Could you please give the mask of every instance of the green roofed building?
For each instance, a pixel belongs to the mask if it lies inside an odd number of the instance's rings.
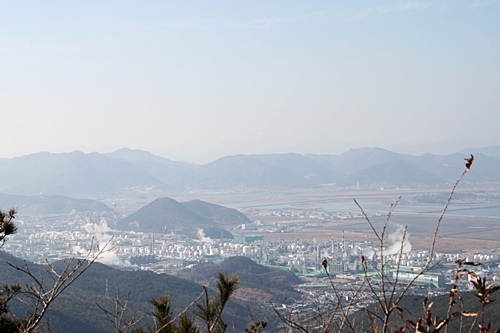
[[[247,235],[243,236],[234,236],[233,241],[233,242],[238,243],[251,243],[255,241],[264,240],[264,236],[260,235]]]
[[[327,277],[327,274],[322,270],[317,270],[310,272],[304,275],[307,277],[316,278],[322,278]]]
[[[444,275],[440,274],[426,273],[419,274],[414,272],[408,271],[392,271],[392,278],[396,280],[396,276],[400,280],[408,281],[412,281],[414,278],[416,283],[423,283],[430,284],[436,287],[441,288],[445,286],[445,279]]]

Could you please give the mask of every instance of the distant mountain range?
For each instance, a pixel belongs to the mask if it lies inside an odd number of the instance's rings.
[[[78,197],[92,197],[154,194],[158,197],[188,190],[252,189],[284,189],[317,187],[322,184],[334,184],[344,187],[354,187],[358,185],[365,187],[394,187],[424,185],[440,185],[453,182],[464,168],[463,160],[472,153],[476,158],[472,169],[466,180],[473,183],[500,182],[500,146],[479,149],[469,149],[449,155],[435,155],[427,154],[420,156],[397,153],[378,148],[367,148],[353,149],[340,155],[283,154],[227,156],[201,166],[169,160],[144,151],[123,149],[107,154],[74,152],[58,154],[45,152],[8,159],[0,159],[0,192],[9,194],[30,195],[62,195]]]
[[[202,229],[206,237],[214,238],[233,238],[232,234],[223,228],[251,222],[246,216],[236,210],[197,200],[181,203],[178,202],[173,199],[164,197],[166,198],[159,198],[142,208],[117,222],[117,229],[161,233],[165,230],[169,232],[173,231],[177,232],[181,232],[192,237],[197,237],[198,229]]]

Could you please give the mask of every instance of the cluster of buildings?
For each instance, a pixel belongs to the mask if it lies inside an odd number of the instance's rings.
[[[283,208],[279,209],[265,211],[259,211],[257,215],[264,216],[269,216],[302,219],[332,220],[343,220],[357,218],[362,218],[363,216],[361,212],[343,211],[335,211],[329,212],[319,209],[314,209],[308,210],[300,209]],[[247,211],[252,211],[251,207],[250,209]]]
[[[232,256],[246,256],[261,264],[289,270],[302,278],[304,282],[297,287],[304,295],[304,299],[293,306],[306,310],[311,302],[326,301],[332,297],[329,279],[334,278],[338,286],[344,288],[347,299],[355,286],[361,284],[365,276],[377,279],[375,272],[383,267],[385,275],[389,280],[409,281],[415,279],[416,290],[422,293],[444,293],[456,276],[456,261],[460,259],[483,263],[476,268],[479,274],[486,275],[493,280],[500,280],[500,254],[497,250],[486,253],[434,253],[431,259],[428,251],[410,251],[401,254],[386,247],[381,257],[378,244],[344,239],[338,241],[318,242],[314,239],[290,241],[268,241],[264,234],[254,234],[248,233],[263,229],[262,223],[256,221],[250,225],[241,227],[242,233],[231,239],[212,239],[205,237],[201,230],[196,239],[171,233],[154,234],[126,231],[117,231],[110,228],[115,218],[112,212],[73,213],[62,215],[32,216],[21,216],[16,220],[19,227],[18,233],[9,237],[2,249],[16,256],[35,262],[53,261],[70,257],[81,257],[90,251],[98,252],[105,246],[100,262],[123,269],[146,270],[171,274],[200,262],[219,261]],[[359,293],[358,307],[365,306],[370,294]],[[429,261],[433,262],[431,271],[420,274],[421,270]],[[464,276],[460,284],[462,289],[469,289],[471,285]],[[323,268],[324,258],[327,262],[327,269]]]

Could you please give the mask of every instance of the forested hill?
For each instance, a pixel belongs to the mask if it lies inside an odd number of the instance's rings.
[[[203,290],[203,286],[194,282],[164,274],[158,274],[147,271],[121,271],[95,262],[90,269],[80,276],[76,282],[61,294],[53,303],[44,320],[50,320],[51,333],[106,333],[115,331],[103,312],[96,306],[96,302],[113,311],[115,306],[113,300],[118,294],[123,302],[128,298],[132,305],[129,315],[136,311],[138,316],[146,315],[140,324],[145,327],[154,325],[149,315],[153,309],[149,301],[153,298],[159,299],[164,293],[170,295],[174,314],[178,313],[191,303]],[[251,319],[249,309],[256,318],[268,320],[272,323],[276,320],[272,312],[262,309],[262,304],[234,299],[229,304],[225,313],[225,322],[233,323],[238,331],[244,331]],[[0,281],[1,285],[17,283],[24,287],[34,284],[32,280],[26,275],[8,265],[7,261],[20,267],[24,265],[24,261],[0,251]],[[46,283],[53,281],[46,275],[47,267],[43,265],[29,264],[31,271],[37,276],[44,278]],[[28,308],[17,303],[11,309],[19,316],[24,316]],[[108,287],[109,297],[106,297],[106,283]]]
[[[423,303],[426,297],[413,295],[405,295],[398,305],[402,312],[403,319],[395,312],[391,322],[391,331],[394,331],[406,325],[408,320],[415,323],[422,317],[425,323],[426,314]],[[457,297],[459,300],[452,310],[452,312],[466,311],[470,313],[481,313],[481,305],[475,291],[459,293]],[[498,301],[498,296],[495,292],[491,298],[491,303],[486,305],[484,314],[485,324],[491,323],[491,328],[490,332],[496,332],[495,330],[500,329],[500,304]],[[431,303],[431,318],[437,318],[438,321],[446,317],[450,300],[449,294],[446,294],[428,299],[426,309]],[[449,323],[448,332],[463,332],[466,327],[468,332],[473,322],[479,323],[481,319],[481,315],[479,317],[469,316],[464,317],[454,316]],[[357,332],[365,332],[369,329],[368,325],[369,321],[366,315],[367,311],[359,311],[349,316],[355,327]],[[377,302],[368,308],[373,313],[381,312]]]
[[[275,268],[271,268],[257,264],[247,257],[236,256],[219,263],[202,263],[180,273],[182,277],[186,278],[192,281],[205,282],[209,281],[213,276],[219,272],[226,274],[237,274],[240,278],[240,289],[235,296],[243,299],[253,299],[276,303],[287,303],[293,299],[300,297],[294,286],[302,282],[296,275],[289,271]]]
[[[199,200],[193,200],[186,202],[181,202],[182,205],[190,210],[203,217],[216,223],[217,225],[222,226],[232,227],[246,223],[250,223],[251,221],[248,217],[235,209],[233,209],[222,206]]]
[[[117,226],[118,229],[162,233],[164,230],[177,232],[179,231],[192,237],[197,237],[198,229],[202,229],[205,235],[211,238],[221,238],[221,234],[224,238],[232,238],[232,234],[225,230],[222,226],[237,225],[250,220],[236,210],[200,201],[194,201],[186,203],[180,203],[173,199],[169,198],[159,198],[126,217],[118,221]]]

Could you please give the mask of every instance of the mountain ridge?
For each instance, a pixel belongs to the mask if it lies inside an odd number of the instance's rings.
[[[198,233],[198,229],[202,229],[205,235],[211,238],[220,238],[222,233],[224,238],[233,238],[232,234],[225,230],[224,226],[234,224],[229,220],[232,217],[237,217],[235,224],[242,220],[247,221],[240,215],[244,215],[232,209],[200,201],[191,202],[186,204],[180,203],[173,199],[165,197],[155,200],[124,218],[118,220],[116,229],[161,233],[165,231],[169,232],[173,231],[183,233],[192,237],[196,237]],[[219,223],[213,220],[214,217]],[[199,209],[200,206],[205,209]]]
[[[73,211],[81,212],[96,211],[112,211],[112,209],[103,203],[95,200],[87,199],[77,199],[65,196],[55,195],[50,196],[40,195],[31,196],[15,195],[0,193],[0,209],[7,210],[13,207],[16,207],[18,212],[33,214],[56,214],[69,213]]]
[[[340,186],[356,186],[356,177],[367,180],[366,186],[376,188],[384,176],[385,186],[391,187],[423,185],[427,186],[435,180],[438,184],[451,182],[464,168],[464,160],[472,153],[476,158],[469,177],[465,182],[476,183],[500,182],[500,146],[487,149],[443,155],[426,154],[419,156],[397,153],[385,149],[364,147],[350,150],[340,155],[286,154],[240,155],[226,156],[201,166],[171,160],[140,150],[123,149],[107,154],[74,152],[55,154],[44,152],[8,159],[0,159],[0,193],[24,195],[62,195],[74,197],[85,197],[120,196],[138,197],[146,195],[159,197],[187,191],[212,191],[230,189],[238,190],[253,189],[299,189],[316,188],[325,184],[336,184]],[[397,166],[390,172],[387,163]]]
[[[51,332],[58,333],[64,332],[83,333],[102,333],[114,331],[113,327],[102,310],[97,307],[97,303],[109,309],[114,309],[115,304],[113,299],[119,295],[121,301],[130,300],[131,310],[141,315],[151,314],[153,309],[150,300],[154,298],[159,299],[164,293],[170,296],[173,314],[177,314],[187,307],[203,290],[204,286],[188,280],[165,274],[159,274],[149,271],[122,271],[96,262],[53,302],[43,321],[50,321]],[[29,266],[31,272],[39,278],[45,278],[45,281],[52,281],[47,274],[47,265],[34,264],[0,251],[0,281],[1,285],[17,283],[24,287],[30,285],[34,282],[25,274],[8,265],[7,262],[19,267]],[[261,305],[232,297],[224,313],[225,320],[229,323],[233,323],[240,332],[252,321],[248,309],[258,318],[263,320],[276,321],[275,316],[261,309]],[[28,308],[19,303],[13,302],[11,309],[17,316],[25,316]],[[144,327],[152,324],[152,319],[147,316],[139,324]],[[55,267],[65,266],[64,262],[54,262]],[[108,284],[110,293],[111,298],[105,295],[105,291]]]

